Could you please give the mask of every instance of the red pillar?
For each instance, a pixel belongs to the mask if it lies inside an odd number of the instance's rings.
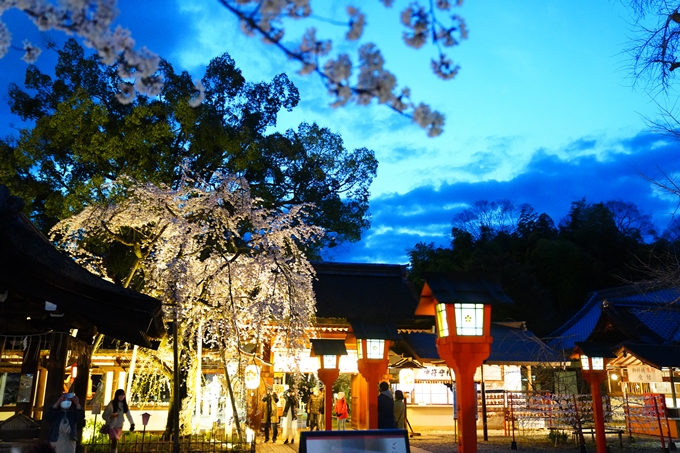
[[[332,387],[333,383],[337,380],[339,373],[339,369],[319,369],[317,373],[320,380],[323,382],[325,390],[325,396],[324,401],[325,409],[324,413],[325,421],[325,430],[330,431],[332,430],[332,413],[333,407],[332,394],[333,396]]]
[[[373,359],[358,359],[358,369],[363,378],[367,381],[368,389],[368,395],[369,429],[378,429],[378,413],[377,409],[378,389],[381,377],[387,372],[389,362],[388,359],[379,360]]]
[[[474,375],[477,368],[488,358],[490,352],[491,336],[475,337],[476,343],[466,343],[453,341],[448,337],[437,338],[438,352],[441,358],[445,360],[448,366],[454,369],[456,382],[456,393],[458,417],[458,453],[477,453],[476,404],[477,395],[474,383]],[[457,337],[458,341],[465,337]]]
[[[597,453],[605,453],[607,452],[603,410],[602,403],[602,398],[600,388],[606,377],[606,371],[583,370],[582,373],[584,378],[590,385],[591,389],[596,445],[596,449]]]

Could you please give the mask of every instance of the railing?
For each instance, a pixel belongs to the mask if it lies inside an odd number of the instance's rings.
[[[209,453],[220,452],[255,453],[255,442],[239,442],[238,436],[229,436],[221,434],[207,433],[203,434],[182,436],[179,440],[179,449],[181,453]],[[117,446],[117,453],[172,452],[174,448],[174,442],[170,440],[163,440],[161,435],[146,433],[125,433]],[[111,449],[108,436],[98,435],[88,439],[83,439],[83,453],[109,453]]]

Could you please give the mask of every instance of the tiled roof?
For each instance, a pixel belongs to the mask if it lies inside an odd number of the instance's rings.
[[[16,197],[10,196],[7,188],[0,184],[0,249],[2,256],[0,263],[0,292],[8,290],[10,298],[0,306],[0,316],[5,322],[12,321],[9,329],[6,325],[3,334],[26,334],[73,327],[95,326],[98,332],[138,345],[157,348],[160,339],[166,334],[163,322],[161,301],[98,277],[79,265],[68,255],[56,249],[52,243],[40,233],[25,215],[20,212],[22,202]],[[59,315],[68,317],[69,326],[55,326],[59,316],[51,317],[45,314],[45,300],[57,305]],[[34,317],[30,323],[25,323],[26,315],[17,312],[16,305],[36,309],[41,318]]]
[[[589,342],[576,342],[576,346],[580,349],[580,353],[589,357],[615,358],[618,357],[610,350],[612,349],[604,344],[595,342]]]
[[[576,341],[583,341],[589,336],[596,324],[600,316],[601,311],[598,299],[590,298],[584,305],[573,317],[557,330],[544,339],[549,346],[554,349],[560,351],[573,350]]]
[[[371,338],[389,340],[398,340],[401,338],[398,333],[395,325],[388,323],[369,323],[350,320],[350,322],[354,336],[358,339],[367,339]]]
[[[492,276],[466,273],[450,273],[430,272],[424,273],[421,277],[437,303],[443,303],[447,304],[462,303],[503,304],[509,304],[513,303],[509,296],[505,293],[501,285]]]
[[[631,343],[626,343],[623,348],[627,353],[633,355],[644,363],[659,369],[673,367],[677,368],[680,364],[680,345],[654,345]]]
[[[404,352],[401,352],[405,355],[410,355],[415,358],[421,361],[428,360],[440,360],[435,341],[436,335],[429,333],[410,333],[408,334],[402,333],[401,336],[405,345]],[[398,351],[399,343],[391,349],[396,352]],[[409,354],[405,351],[411,352]]]
[[[488,364],[513,364],[552,363],[560,362],[562,359],[557,353],[531,332],[526,330],[523,323],[492,323],[491,328],[491,335],[493,338],[490,355],[486,362]]]
[[[414,314],[418,303],[418,291],[406,278],[406,266],[399,265],[314,262],[313,266],[317,274],[314,283],[317,313],[317,318],[330,318],[351,319],[374,323],[378,322],[399,323],[416,318]]]
[[[551,349],[530,331],[525,330],[523,323],[491,323],[491,334],[493,338],[490,355],[485,364],[516,364],[553,363],[561,362],[561,358]],[[414,352],[414,357],[420,360],[439,360],[436,344],[436,335],[428,333],[401,334],[408,347],[405,349]]]
[[[311,350],[312,356],[327,355],[347,355],[347,352],[344,340],[338,339],[311,339],[310,341],[312,345]]]
[[[680,307],[674,306],[668,306],[652,309],[642,309],[630,308],[630,311],[643,323],[651,330],[660,336],[666,342],[677,342],[680,338],[679,334],[680,320]]]
[[[591,293],[583,307],[565,324],[546,338],[547,343],[556,350],[573,350],[575,342],[584,341],[593,334],[603,309],[609,311],[608,320],[616,325],[622,336],[644,342],[665,343],[680,340],[680,304],[676,304],[680,296],[680,288],[661,288],[649,282],[645,282]]]

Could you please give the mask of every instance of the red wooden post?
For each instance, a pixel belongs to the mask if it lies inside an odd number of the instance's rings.
[[[656,395],[652,395],[654,406],[656,416],[658,424],[661,443],[662,451],[664,452],[666,451],[665,442],[665,437],[662,430],[661,419],[659,409],[657,402]]]
[[[332,430],[332,424],[333,398],[332,385],[338,378],[340,370],[338,369],[326,369],[322,368],[317,371],[319,379],[323,382],[325,391],[324,404],[325,430],[330,431]]]
[[[367,382],[368,386],[369,429],[378,429],[378,388],[381,379],[386,372],[388,367],[388,360],[386,359],[381,361],[371,360],[360,360],[358,362],[358,370]]]

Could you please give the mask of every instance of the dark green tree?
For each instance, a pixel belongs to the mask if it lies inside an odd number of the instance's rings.
[[[642,241],[642,231],[649,232],[649,217],[639,211],[634,204],[620,201],[592,204],[583,199],[573,203],[569,212],[557,228],[550,216],[544,213],[539,214],[528,204],[517,206],[507,200],[493,202],[479,201],[453,218],[451,248],[435,248],[433,244],[418,244],[409,252],[413,282],[422,286],[421,273],[429,271],[458,271],[483,272],[496,275],[514,302],[514,306],[493,310],[494,320],[527,321],[530,328],[539,335],[548,334],[561,325],[581,307],[588,292],[617,285],[625,281],[636,281],[645,276],[640,264],[649,254],[650,247]]]
[[[128,104],[118,102],[120,78],[116,72],[85,52],[74,40],[69,40],[62,49],[56,49],[58,61],[53,78],[32,66],[27,69],[24,87],[9,86],[10,108],[29,125],[18,136],[0,141],[0,181],[27,201],[27,212],[44,232],[58,221],[77,213],[85,206],[110,200],[114,195],[101,186],[121,175],[127,175],[138,181],[175,186],[183,173],[207,181],[216,171],[240,175],[250,183],[252,193],[259,198],[264,206],[284,210],[295,204],[311,203],[308,221],[331,232],[325,245],[357,240],[369,225],[368,206],[369,187],[377,172],[377,162],[372,151],[365,148],[347,151],[340,136],[325,128],[304,123],[284,133],[268,133],[268,128],[275,126],[279,111],[293,109],[299,101],[298,90],[283,73],[270,82],[248,83],[229,55],[225,54],[211,61],[202,80],[206,98],[199,107],[191,107],[190,102],[197,94],[189,74],[175,72],[169,63],[162,61],[158,72],[165,84],[157,98],[138,97]]]

